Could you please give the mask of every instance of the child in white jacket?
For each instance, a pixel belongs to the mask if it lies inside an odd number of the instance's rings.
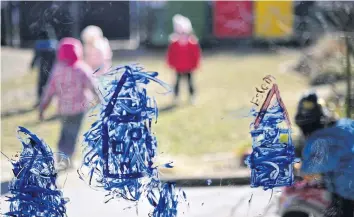
[[[100,75],[106,73],[111,66],[112,52],[107,38],[104,37],[101,28],[96,26],[90,25],[83,30],[81,34],[81,38],[84,43],[84,57],[85,61],[92,69],[95,75]]]

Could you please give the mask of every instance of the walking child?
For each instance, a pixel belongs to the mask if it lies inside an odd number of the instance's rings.
[[[101,29],[97,26],[90,25],[83,30],[81,34],[81,38],[84,44],[84,58],[86,62],[92,69],[96,75],[104,74],[111,66],[112,52],[107,38],[104,37]]]
[[[88,98],[86,92],[90,92],[96,95],[93,83],[91,79],[92,71],[90,67],[82,60],[83,49],[80,41],[73,38],[65,38],[60,41],[58,49],[57,61],[53,68],[53,70],[40,104],[40,119],[43,120],[43,114],[54,96],[58,97],[58,111],[62,125],[61,134],[58,146],[59,150],[63,152],[71,158],[74,152],[76,141],[84,115],[84,114],[88,107]]]
[[[47,82],[49,77],[56,58],[57,40],[52,38],[54,38],[54,32],[51,34],[50,30],[55,30],[52,28],[48,27],[44,30],[40,30],[38,37],[38,39],[35,44],[34,52],[34,56],[32,60],[30,68],[33,69],[37,65],[39,69],[39,73],[37,87],[37,101],[35,107],[39,105],[43,92],[44,87]]]
[[[193,29],[191,23],[189,19],[181,15],[178,14],[173,17],[173,21],[174,33],[170,37],[170,44],[168,48],[167,56],[167,60],[168,64],[171,68],[175,70],[176,74],[176,81],[174,89],[175,99],[176,103],[179,95],[179,87],[181,79],[187,79],[189,87],[190,101],[193,105],[195,102],[195,89],[193,81],[193,77],[194,71],[198,68],[200,60],[201,52],[197,37],[193,33]]]

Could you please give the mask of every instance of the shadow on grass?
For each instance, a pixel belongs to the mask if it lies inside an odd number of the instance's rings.
[[[30,108],[32,109],[25,109],[15,110],[10,112],[6,112],[2,114],[1,115],[2,118],[11,117],[17,115],[22,115],[31,112],[35,110],[35,108]],[[58,115],[53,115],[53,116],[43,120],[43,121],[38,120],[36,121],[29,122],[25,124],[28,127],[34,127],[39,125],[44,122],[50,122],[58,120],[61,117]],[[184,105],[171,104],[169,105],[168,105],[159,109],[159,113],[171,112],[172,111],[179,107],[183,106]]]
[[[173,103],[163,107],[161,107],[158,109],[159,113],[164,113],[171,112],[179,108],[181,108],[186,107],[192,105],[189,103],[182,103],[184,102],[176,104]]]
[[[169,112],[174,110],[179,106],[176,104],[171,104],[169,105],[168,105],[164,107],[159,108],[159,113]]]
[[[40,125],[42,123],[46,122],[50,122],[58,120],[60,116],[58,115],[53,115],[53,116],[43,120],[43,121],[38,120],[33,122],[29,122],[25,124],[25,126],[30,127],[34,127]]]
[[[33,108],[16,109],[15,109],[1,113],[1,118],[7,118],[18,115],[22,115],[26,114],[35,110],[37,108],[31,107]]]

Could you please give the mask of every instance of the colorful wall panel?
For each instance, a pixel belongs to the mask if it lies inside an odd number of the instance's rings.
[[[252,1],[215,1],[213,7],[213,33],[215,37],[220,38],[244,38],[252,36],[253,20]]]
[[[294,13],[293,1],[253,1],[254,13],[254,36],[258,38],[266,38],[264,39],[273,38],[273,39],[280,38],[291,37],[293,33]]]

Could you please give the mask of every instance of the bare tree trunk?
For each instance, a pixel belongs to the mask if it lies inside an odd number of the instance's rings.
[[[346,66],[347,84],[347,97],[346,101],[347,106],[346,111],[346,117],[349,118],[351,117],[351,94],[352,96],[351,89],[351,69],[350,54],[351,52],[349,44],[349,37],[346,33],[345,39],[346,51]]]
[[[80,3],[82,2],[78,2],[74,1],[76,2],[71,2],[70,7],[70,13],[73,19],[72,34],[72,36],[76,38],[80,38],[80,16],[79,11]]]

